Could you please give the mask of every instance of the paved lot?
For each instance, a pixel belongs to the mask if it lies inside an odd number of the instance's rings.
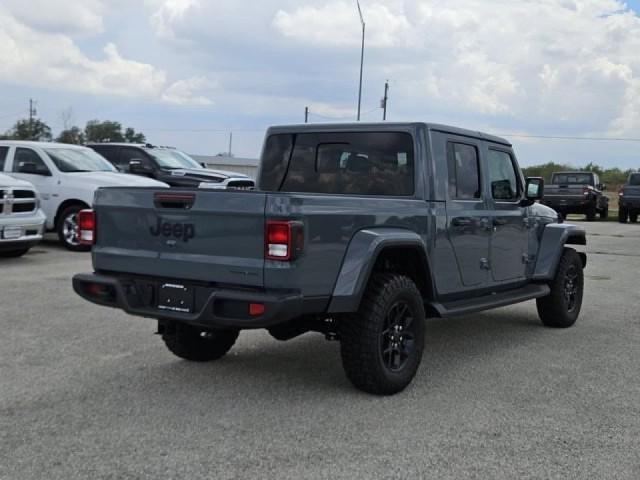
[[[70,278],[74,272],[91,270],[88,254],[69,254],[51,243],[42,245],[21,260],[0,261],[0,479],[241,478],[477,478],[640,479],[640,225],[589,224],[590,257],[583,314],[574,329],[559,331],[540,327],[533,302],[448,321],[429,320],[425,359],[412,387],[393,398],[376,398],[353,390],[343,375],[337,343],[326,342],[314,333],[287,343],[278,343],[262,332],[243,333],[231,354],[218,363],[195,365],[174,358],[153,333],[154,323],[88,304],[71,293]]]

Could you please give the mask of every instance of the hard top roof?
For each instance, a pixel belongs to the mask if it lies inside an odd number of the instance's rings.
[[[489,141],[509,146],[511,146],[510,142],[503,138],[481,132],[445,125],[433,123],[417,122],[378,122],[368,123],[359,122],[355,123],[325,123],[303,124],[273,126],[268,129],[268,134],[281,133],[308,133],[313,132],[322,133],[352,131],[386,131],[409,130],[419,128],[441,132]]]

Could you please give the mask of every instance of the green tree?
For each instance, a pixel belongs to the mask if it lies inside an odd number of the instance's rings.
[[[125,140],[122,131],[122,126],[119,122],[92,120],[87,123],[85,129],[85,137],[87,142],[124,142]]]
[[[134,128],[129,127],[125,129],[124,137],[126,142],[131,143],[144,143],[146,142],[146,138],[144,134],[139,132],[135,132]]]
[[[73,144],[79,145],[85,143],[85,136],[82,130],[78,126],[74,126],[70,128],[62,131],[56,139],[56,141],[60,143]]]
[[[24,119],[16,122],[12,129],[7,132],[5,137],[9,139],[18,140],[47,141],[51,141],[52,138],[51,129],[46,123],[38,119],[28,120],[30,119]]]

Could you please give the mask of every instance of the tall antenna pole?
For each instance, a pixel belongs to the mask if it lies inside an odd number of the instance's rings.
[[[360,73],[359,88],[358,101],[357,120],[360,121],[361,117],[361,107],[362,93],[363,71],[364,54],[365,38],[365,33],[366,25],[363,17],[361,8],[358,0],[357,1],[357,5],[361,23],[362,25],[362,45],[361,52]]]
[[[29,99],[29,134],[30,140],[33,140],[34,132],[33,123],[35,115],[37,114],[34,103],[35,103],[33,99]]]
[[[229,157],[233,156],[232,155],[232,151],[233,137],[233,133],[231,130],[229,137]]]
[[[305,107],[305,124],[308,123],[309,109],[309,107]]]
[[[386,121],[387,113],[388,98],[389,84],[388,79],[385,83],[385,87],[384,96],[382,101],[383,115],[383,121]]]

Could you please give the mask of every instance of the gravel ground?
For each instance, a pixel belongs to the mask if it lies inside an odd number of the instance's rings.
[[[532,302],[451,320],[429,320],[424,361],[410,389],[391,398],[372,397],[352,389],[342,371],[337,343],[326,342],[319,334],[309,334],[287,343],[278,343],[263,332],[244,332],[228,357],[210,364],[191,364],[173,357],[154,334],[154,322],[85,303],[71,291],[70,278],[75,272],[90,271],[89,255],[68,253],[53,243],[45,243],[20,260],[0,260],[0,412],[0,479],[140,479],[325,478],[640,479],[640,293],[640,225],[589,223],[589,258],[583,314],[574,328],[565,331],[542,328]]]

